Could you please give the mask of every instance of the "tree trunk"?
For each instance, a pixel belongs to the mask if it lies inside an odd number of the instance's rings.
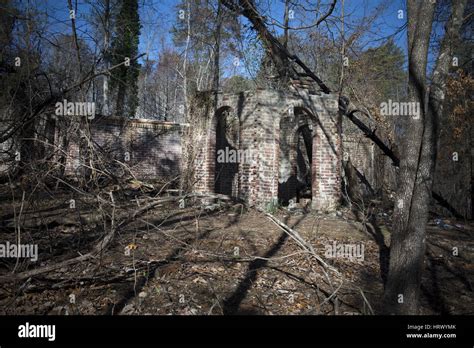
[[[188,80],[187,75],[188,52],[190,44],[191,36],[191,15],[190,13],[191,9],[188,1],[186,10],[187,26],[187,30],[186,43],[183,60],[183,74],[182,72],[183,80],[183,92],[185,108],[184,113],[185,111],[185,122],[188,122],[189,116],[188,109],[189,111]]]
[[[411,118],[407,120],[400,164],[400,184],[394,211],[393,226],[390,250],[390,267],[384,297],[385,310],[390,314],[420,314],[419,302],[421,281],[426,243],[426,226],[430,201],[434,170],[436,161],[439,119],[442,114],[447,73],[450,61],[449,50],[453,32],[458,32],[461,22],[466,0],[453,2],[453,13],[446,27],[446,34],[442,44],[433,75],[433,84],[429,92],[426,82],[426,70],[428,49],[434,12],[436,4],[429,2],[420,2],[416,0],[407,0],[408,16],[408,65],[409,71],[408,94],[411,102],[417,102],[420,106],[419,119]]]
[[[289,0],[285,0],[285,4],[284,21],[284,28],[283,41],[283,45],[285,49],[288,49],[289,33]]]
[[[121,80],[119,83],[117,95],[117,101],[116,106],[115,115],[119,117],[123,117],[124,116],[123,114],[125,98],[125,87]]]
[[[105,68],[108,69],[109,67],[109,54],[110,32],[110,0],[105,0],[104,7],[104,56]],[[105,74],[103,77],[103,114],[108,116],[109,112],[109,75]]]
[[[221,38],[222,16],[222,6],[220,0],[217,5],[217,11],[216,18],[217,20],[215,34],[214,62],[213,81],[213,90],[214,88],[216,107],[217,105],[217,96],[220,85],[220,48]]]

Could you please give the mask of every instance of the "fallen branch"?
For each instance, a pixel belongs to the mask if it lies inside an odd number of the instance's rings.
[[[371,305],[370,306],[370,302],[367,299],[362,289],[362,288],[359,287],[359,290],[361,295],[364,300],[365,304],[366,303],[371,314],[373,315],[375,314]]]
[[[311,244],[305,241],[297,231],[292,229],[287,225],[282,222],[272,215],[260,209],[257,209],[262,213],[270,220],[278,226],[294,240],[295,240],[297,244],[307,251],[327,270],[331,270],[337,274],[340,274],[338,270],[331,266],[326,263],[315,251]]]
[[[178,196],[174,197],[167,197],[159,200],[155,200],[149,204],[135,211],[128,217],[123,220],[116,226],[111,228],[110,230],[100,242],[96,244],[92,251],[86,254],[70,259],[57,263],[40,268],[0,277],[0,282],[9,282],[23,280],[61,268],[85,261],[91,258],[94,258],[100,255],[109,245],[118,230],[135,219],[136,218],[156,206],[165,202],[175,201],[188,197],[186,196]]]
[[[333,291],[331,295],[327,297],[326,298],[323,302],[320,303],[320,307],[321,306],[328,302],[334,297],[335,297],[337,293],[343,284],[342,282],[337,288],[337,289]]]

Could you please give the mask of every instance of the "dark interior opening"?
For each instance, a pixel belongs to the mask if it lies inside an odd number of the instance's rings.
[[[221,108],[217,114],[216,138],[215,157],[215,193],[233,196],[237,195],[238,170],[239,164],[237,161],[238,157],[237,155],[239,139],[239,124],[238,119],[232,113],[230,108]]]

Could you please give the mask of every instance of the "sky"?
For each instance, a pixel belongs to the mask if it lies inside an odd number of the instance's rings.
[[[370,15],[372,11],[384,5],[387,8],[381,12],[374,24],[370,37],[365,38],[364,46],[368,47],[380,44],[385,37],[392,34],[405,24],[406,20],[405,4],[405,0],[345,0],[344,5],[345,15],[352,20],[346,23],[346,30],[350,32],[354,27],[355,22],[360,22],[365,16]],[[170,0],[142,0],[143,6],[141,12],[142,23],[143,25],[140,47],[142,51],[150,50],[154,53],[159,52],[161,43],[156,40],[154,44],[150,44],[150,40],[155,36],[159,36],[167,33],[177,19],[178,15],[176,8],[178,1]],[[284,0],[261,0],[257,2],[264,11],[264,14],[282,22],[284,14]],[[402,31],[394,37],[396,44],[403,48],[406,49],[406,31]],[[294,19],[290,20],[290,25],[299,25],[302,15],[295,8],[294,15]],[[340,10],[341,0],[340,0],[332,15],[340,17]],[[155,26],[158,18],[162,30],[156,34]],[[277,34],[283,31],[275,25],[273,29]],[[399,14],[399,10],[403,10],[403,19],[398,18]],[[305,20],[308,21],[312,20],[312,17]],[[169,40],[164,41],[170,44]],[[326,0],[325,3],[330,3]]]
[[[393,38],[396,44],[406,52],[406,30],[400,30],[406,22],[406,8],[404,0],[344,0],[344,12],[347,19],[345,26],[346,37],[350,35],[355,26],[361,23],[366,16],[370,16],[378,7],[382,9],[376,18],[366,36],[362,37],[360,41],[361,47],[367,48],[381,45],[387,37],[399,31]],[[172,45],[168,34],[173,24],[178,18],[178,13],[176,7],[178,1],[168,0],[142,0],[141,16],[143,25],[140,46],[141,51],[150,53],[150,57],[154,58],[160,51],[163,45]],[[283,23],[284,11],[284,0],[256,0],[263,14]],[[294,18],[290,20],[290,25],[297,26],[301,25],[303,20],[306,24],[312,22],[315,18],[305,18],[308,12],[295,8],[293,13]],[[237,68],[229,69],[236,73],[247,76],[247,65],[243,64]],[[333,16],[340,17],[342,0],[338,0]],[[270,27],[277,34],[282,34],[282,30],[277,26]],[[161,30],[157,32],[156,26],[158,20]],[[304,1],[299,1],[300,4],[309,5]],[[240,19],[245,24],[249,23],[244,19]],[[232,67],[231,61],[225,66]],[[327,4],[331,1],[325,0],[322,2]],[[333,32],[338,36],[338,29]]]
[[[406,30],[400,30],[406,22],[406,6],[404,0],[344,0],[344,12],[346,17],[345,29],[347,38],[356,25],[360,24],[363,18],[372,14],[377,9],[381,9],[367,34],[358,40],[359,47],[368,48],[382,44],[387,37],[392,35],[396,44],[406,52]],[[149,59],[156,59],[165,46],[172,46],[170,31],[173,25],[178,20],[177,0],[139,0],[140,8],[140,19],[142,25],[139,48],[140,53],[147,52]],[[62,33],[71,33],[67,0],[30,0],[31,4],[41,12],[47,14],[49,20],[48,31],[50,35],[56,35]],[[95,34],[92,28],[83,20],[92,14],[90,3],[95,0],[77,0],[77,24],[78,36],[91,43]],[[283,21],[284,7],[284,0],[256,0],[263,14],[279,21]],[[294,19],[290,19],[290,25],[298,26],[303,19],[309,24],[314,18],[303,18],[308,12],[300,12],[295,8]],[[333,22],[328,24],[336,37],[339,35],[340,25],[335,23],[336,18],[332,18]],[[341,13],[341,5],[343,0],[338,0],[333,16],[338,18]],[[281,29],[273,25],[274,33],[281,34]],[[302,4],[304,0],[294,0]],[[327,4],[330,0],[322,0]],[[307,0],[303,3],[308,6]],[[247,22],[242,18],[243,23]]]

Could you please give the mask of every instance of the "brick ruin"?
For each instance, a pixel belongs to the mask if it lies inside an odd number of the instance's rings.
[[[191,102],[191,113],[199,122],[184,124],[154,120],[96,116],[89,124],[94,148],[100,152],[105,162],[116,163],[112,171],[120,176],[129,170],[137,179],[167,181],[189,172],[187,141],[190,134],[200,134],[196,139],[191,139],[193,146],[199,150],[191,166],[192,190],[201,193],[220,193],[240,199],[251,205],[265,207],[270,203],[289,204],[293,201],[320,211],[329,211],[337,208],[343,196],[354,201],[369,199],[392,199],[397,187],[397,169],[388,157],[348,120],[340,117],[336,95],[320,93],[304,85],[296,91],[259,90],[234,94],[217,94],[217,101],[212,92],[203,92],[208,100]],[[55,117],[52,138],[48,135],[46,141],[55,145],[47,160],[65,167],[65,174],[81,181],[84,177],[84,165],[89,161],[80,151],[89,144],[84,140],[82,127],[71,118]],[[444,184],[445,175],[437,166],[435,188],[442,197],[450,197],[450,205],[470,217],[470,200],[454,199],[451,186]],[[0,175],[10,171],[19,144],[10,139],[0,145],[3,150],[0,154]],[[218,161],[218,150],[238,151],[251,156],[235,161]],[[46,134],[47,118],[41,118],[37,134]],[[447,214],[446,210],[437,204],[431,208],[440,214]],[[371,119],[363,119],[372,128],[376,127]]]
[[[339,204],[341,196],[341,140],[337,96],[304,92],[297,93],[266,90],[257,90],[235,94],[217,94],[217,110],[211,107],[204,115],[201,124],[203,136],[197,145],[199,150],[195,163],[195,191],[201,193],[215,193],[228,195],[244,201],[249,204],[263,207],[272,202],[287,204],[300,201],[310,205],[312,209],[327,211],[335,209]],[[93,141],[112,158],[125,163],[137,178],[148,179],[177,176],[183,166],[183,129],[188,126],[164,121],[113,118],[109,117],[92,120],[91,131]],[[70,142],[68,149],[70,160],[66,163],[67,174],[77,174],[81,161],[78,138]],[[223,153],[245,154],[240,158],[228,156],[222,161],[218,161],[219,149]]]
[[[199,192],[226,194],[243,200],[251,205],[264,206],[271,202],[279,201],[285,204],[292,200],[296,202],[303,196],[311,201],[311,208],[319,210],[332,210],[338,206],[341,194],[341,169],[340,165],[341,143],[337,97],[333,95],[283,92],[266,90],[259,90],[232,95],[218,94],[217,112],[208,112],[205,126],[207,131],[202,143],[197,165],[195,189]],[[226,148],[252,154],[252,160],[235,163],[219,163],[216,152]]]

